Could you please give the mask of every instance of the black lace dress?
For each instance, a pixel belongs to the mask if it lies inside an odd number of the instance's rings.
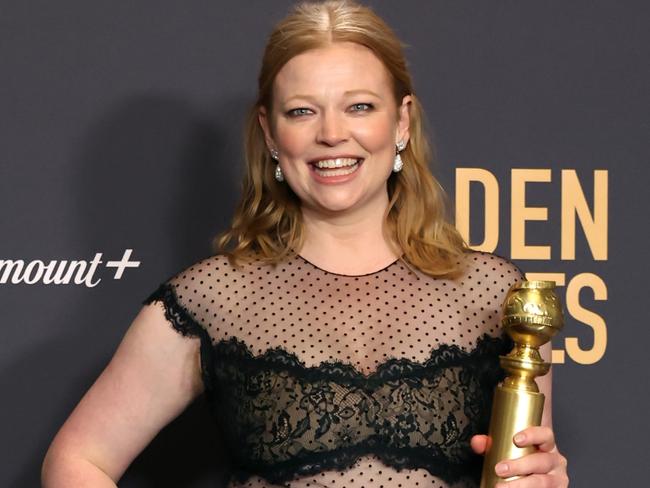
[[[486,432],[493,389],[501,376],[497,357],[509,348],[499,329],[499,309],[509,287],[523,277],[512,263],[488,253],[468,253],[464,274],[458,280],[434,279],[398,261],[376,272],[360,276],[339,275],[321,269],[297,255],[274,267],[251,262],[236,270],[224,256],[214,256],[196,264],[162,284],[144,303],[162,302],[168,320],[179,333],[200,340],[202,372],[207,399],[231,456],[232,474],[230,486],[265,487],[424,487],[477,486],[481,458],[472,453],[469,442],[472,435]]]

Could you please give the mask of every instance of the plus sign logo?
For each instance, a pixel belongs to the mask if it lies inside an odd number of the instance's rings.
[[[121,279],[124,271],[127,268],[136,268],[140,266],[140,261],[131,261],[130,258],[132,253],[132,249],[126,249],[120,261],[109,261],[105,264],[107,268],[115,268],[115,273],[113,279]]]
[[[25,261],[21,259],[0,259],[0,285],[9,284],[26,284],[65,285],[69,284],[82,285],[91,288],[95,287],[102,281],[101,277],[96,277],[98,268],[105,262],[101,260],[104,253],[97,253],[91,260],[51,260],[47,262],[40,260]],[[121,279],[127,269],[139,268],[141,262],[132,259],[133,249],[125,249],[120,260],[110,260],[105,263],[105,267],[114,270],[113,279],[117,280]]]

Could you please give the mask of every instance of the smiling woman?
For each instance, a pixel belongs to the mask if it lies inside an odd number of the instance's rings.
[[[390,76],[381,62],[369,49],[358,44],[346,42],[308,51],[293,58],[283,66],[276,76],[270,113],[260,106],[260,123],[264,129],[267,145],[278,152],[279,165],[291,189],[300,198],[303,224],[308,228],[322,213],[345,212],[346,217],[364,221],[368,219],[382,219],[389,202],[386,187],[394,162],[396,143],[408,143],[409,106],[412,97],[406,94],[398,107],[392,93]]]
[[[458,263],[464,251],[463,240],[446,218],[444,192],[429,170],[431,151],[423,126],[423,111],[414,91],[400,42],[389,27],[368,8],[349,2],[303,3],[273,31],[266,46],[260,70],[258,100],[250,112],[246,132],[247,168],[242,199],[231,228],[218,239],[217,248],[239,262],[253,257],[277,264],[296,251],[326,265],[343,266],[351,272],[364,272],[363,266],[372,269],[402,254],[415,266],[433,276],[451,275],[458,270]],[[363,232],[365,222],[384,230],[376,251],[371,263],[362,263],[353,256],[363,250],[355,249],[345,257],[333,247],[331,258],[322,251],[330,232],[318,238],[318,258],[309,241],[316,236],[306,228],[334,223],[356,222],[356,234]],[[347,170],[323,170],[317,166],[337,165],[336,158],[355,159]],[[277,185],[286,175],[288,184]],[[319,214],[330,216],[325,220],[317,218]]]
[[[398,38],[370,9],[347,1],[330,1],[300,5],[272,32],[262,61],[258,99],[251,111],[246,134],[247,167],[242,198],[229,229],[217,240],[219,252],[170,278],[148,297],[112,360],[56,436],[44,464],[44,486],[113,486],[134,458],[160,430],[203,391],[231,455],[230,486],[424,487],[477,486],[492,392],[501,375],[497,358],[509,345],[499,330],[499,308],[510,286],[523,278],[514,264],[493,255],[469,251],[445,215],[442,190],[428,169],[430,151],[422,126],[422,110],[415,95]],[[555,447],[550,417],[550,379],[548,375],[539,384],[548,399],[542,426],[525,430],[519,445],[536,445],[539,452],[498,466],[506,476],[527,475],[508,487],[567,486],[565,462]]]

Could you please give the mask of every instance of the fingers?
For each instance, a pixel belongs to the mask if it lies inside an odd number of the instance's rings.
[[[504,482],[500,482],[495,485],[495,488],[568,488],[568,479],[566,475],[567,474],[554,476],[546,475],[540,475],[536,474],[515,480]]]
[[[500,482],[496,484],[494,488],[550,488],[554,485],[548,483],[544,476],[540,475],[532,475],[527,477],[507,482]]]
[[[519,447],[532,446],[536,446],[541,451],[546,452],[550,452],[554,450],[556,446],[553,431],[548,427],[530,427],[516,434],[513,439],[515,444]]]
[[[474,435],[470,441],[470,445],[473,451],[477,454],[484,454],[487,448],[488,440],[488,436],[484,435]]]
[[[538,451],[517,459],[500,461],[495,468],[496,474],[503,478],[523,476],[519,479],[497,483],[496,488],[564,488],[568,487],[567,462],[566,458],[557,451],[553,431],[547,427],[530,427],[514,435],[513,441],[518,447],[535,446]]]
[[[554,454],[538,452],[530,454],[521,458],[498,463],[495,468],[496,474],[501,477],[506,478],[513,476],[527,475],[532,474],[543,474],[548,473],[559,466],[559,461]]]
[[[521,479],[498,483],[495,488],[526,488],[530,487],[541,488],[547,487],[560,488],[564,488],[568,486],[567,464],[566,458],[558,452],[543,452],[539,451],[518,459],[499,462],[495,468],[497,475],[503,478],[509,478],[515,476],[525,476]]]

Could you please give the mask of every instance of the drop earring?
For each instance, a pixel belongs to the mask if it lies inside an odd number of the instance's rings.
[[[279,163],[277,163],[275,168],[274,175],[276,181],[280,182],[284,181],[284,177],[281,169]],[[276,161],[276,162],[279,160],[279,156],[278,151],[274,148],[273,147],[270,151],[272,159]]]
[[[275,168],[274,176],[275,178],[278,182],[282,182],[284,181],[284,177],[281,169],[279,164],[277,164]]]
[[[392,172],[397,173],[401,171],[403,167],[403,162],[400,155],[400,152],[403,151],[406,146],[406,145],[403,141],[399,141],[396,145],[396,153],[395,157]]]

